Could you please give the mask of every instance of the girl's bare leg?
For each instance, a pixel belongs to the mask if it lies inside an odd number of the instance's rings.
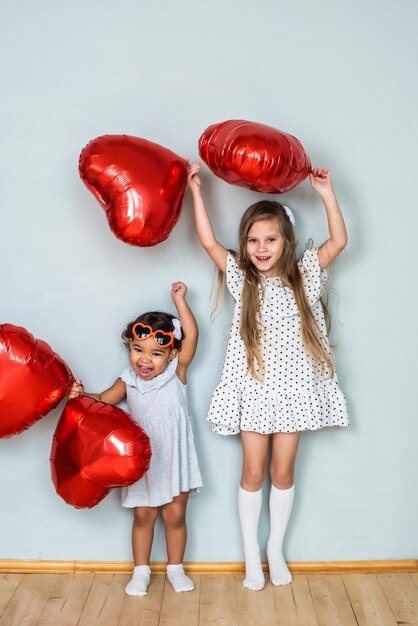
[[[154,528],[158,513],[157,507],[136,507],[134,510],[134,518],[132,532],[132,544],[134,561],[135,565],[132,579],[125,588],[127,595],[147,595],[147,589],[150,579],[150,571],[149,562],[154,532]]]
[[[165,525],[167,553],[168,560],[167,571],[167,577],[173,588],[177,592],[190,591],[194,589],[193,581],[184,573],[183,565],[183,561],[187,538],[186,514],[186,510],[189,494],[188,492],[183,492],[174,498],[172,502],[163,505],[162,510],[162,514]]]
[[[266,472],[268,447],[269,443],[269,435],[260,434],[255,432],[241,431],[241,439],[243,458],[241,481],[241,486],[243,490],[254,492],[260,490],[263,484]]]
[[[134,510],[134,518],[132,530],[132,547],[135,566],[144,565],[148,565],[149,563],[154,531],[155,522],[158,515],[158,507],[136,507]]]
[[[298,431],[293,433],[274,433],[272,436],[272,451],[270,469],[271,482],[277,489],[284,490],[292,488],[294,480],[294,471],[297,452],[300,436]]]
[[[189,494],[188,492],[182,492],[172,500],[173,501],[162,506],[162,515],[165,525],[165,530],[168,560],[168,564],[175,564],[182,563],[183,561],[187,538],[186,515],[186,510]]]

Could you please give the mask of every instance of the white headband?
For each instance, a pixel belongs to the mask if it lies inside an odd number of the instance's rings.
[[[181,326],[179,319],[175,318],[173,318],[172,321],[174,328],[173,334],[174,334],[175,339],[180,340],[181,340],[182,335]]]
[[[295,219],[293,214],[290,208],[285,205],[282,205],[288,217],[290,222],[294,225],[295,225]]]

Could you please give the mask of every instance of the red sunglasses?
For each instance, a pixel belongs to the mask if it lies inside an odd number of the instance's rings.
[[[141,341],[146,339],[151,336],[154,340],[157,345],[161,347],[168,347],[173,346],[174,342],[174,336],[173,332],[167,332],[160,330],[153,331],[151,326],[140,323],[142,322],[137,322],[132,329],[132,333],[136,340]]]

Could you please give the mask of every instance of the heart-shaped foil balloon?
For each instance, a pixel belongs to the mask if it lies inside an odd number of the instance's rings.
[[[242,120],[229,120],[210,126],[204,131],[199,140],[199,151],[202,158],[214,174],[228,183],[249,188],[256,191],[267,193],[283,193],[292,189],[309,175],[311,168],[311,163],[300,141],[293,136],[266,125]]]
[[[1,324],[0,329],[0,437],[6,438],[22,432],[58,405],[70,388],[74,378],[66,363],[58,356],[46,342],[35,338],[25,328],[9,324]]]
[[[68,402],[57,425],[53,440],[50,459],[52,480],[57,493],[68,503],[77,508],[91,508],[106,496],[112,488],[130,485],[140,479],[149,467],[151,452],[149,438],[143,430],[126,412],[121,409],[85,396],[81,396]]]
[[[79,160],[79,172],[82,180],[104,208],[110,228],[117,238],[131,245],[144,247],[158,244],[167,238],[179,218],[187,183],[187,161],[166,148],[141,138],[124,135],[104,135],[93,140],[82,150]]]

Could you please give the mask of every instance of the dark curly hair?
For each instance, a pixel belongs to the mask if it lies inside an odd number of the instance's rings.
[[[151,326],[154,331],[159,330],[166,332],[174,332],[174,327],[173,320],[176,316],[166,312],[160,311],[151,311],[142,314],[134,320],[129,322],[121,335],[124,344],[127,349],[129,349],[129,340],[133,338],[132,330],[134,325],[139,322],[143,324]],[[182,328],[181,330],[181,340],[174,338],[174,342],[173,347],[179,351],[181,350],[182,341],[185,337]]]

